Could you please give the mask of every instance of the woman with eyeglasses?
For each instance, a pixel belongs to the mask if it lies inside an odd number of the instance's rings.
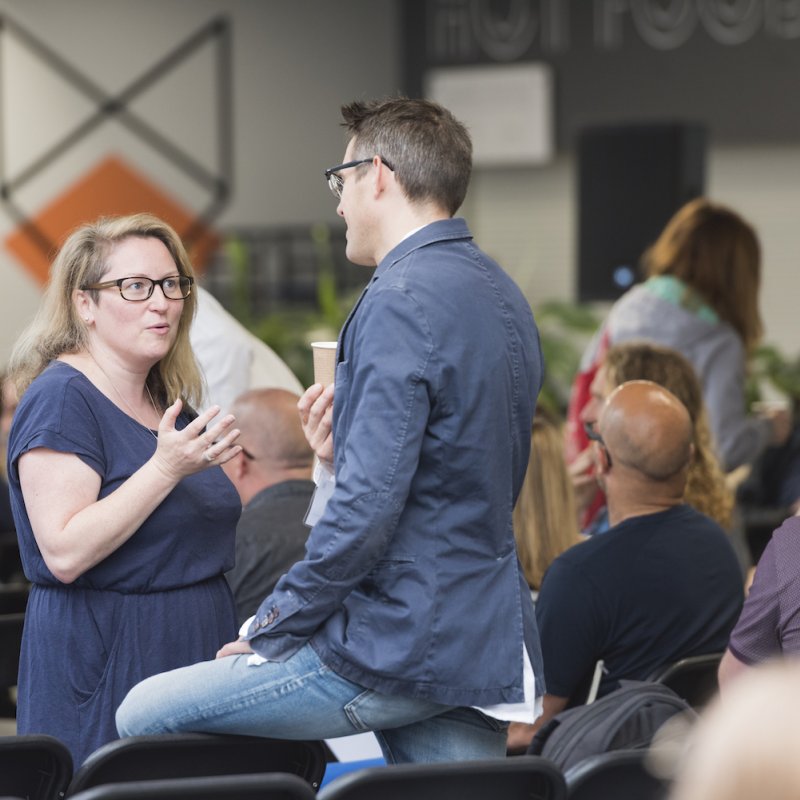
[[[152,674],[213,657],[220,646],[235,637],[235,607],[223,573],[233,565],[235,527],[241,510],[237,492],[218,466],[240,453],[232,415],[217,421],[218,406],[197,415],[189,404],[199,402],[203,383],[189,343],[189,329],[195,309],[192,267],[179,237],[167,224],[148,214],[103,219],[78,229],[68,238],[54,262],[40,312],[15,346],[9,371],[21,396],[9,437],[8,460],[12,505],[25,574],[32,583],[23,636],[18,689],[18,733],[49,733],[67,744],[77,766],[98,746],[116,737],[113,713],[132,685]]]

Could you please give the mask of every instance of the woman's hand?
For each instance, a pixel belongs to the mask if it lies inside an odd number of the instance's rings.
[[[298,406],[302,428],[309,444],[319,460],[332,472],[334,455],[333,448],[332,422],[334,391],[334,383],[324,388],[321,384],[314,384],[306,390],[299,401]]]
[[[158,444],[153,460],[163,473],[177,481],[184,477],[201,471],[211,466],[218,466],[225,463],[237,455],[243,448],[234,442],[240,434],[239,430],[232,427],[236,418],[229,414],[213,426],[209,427],[210,422],[220,411],[219,406],[213,406],[202,413],[182,430],[176,429],[176,422],[182,409],[182,401],[179,399],[166,409],[159,425],[158,434]]]

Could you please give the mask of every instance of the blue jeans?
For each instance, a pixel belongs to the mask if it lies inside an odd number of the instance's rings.
[[[387,763],[454,761],[505,756],[507,724],[488,717],[473,709],[446,706],[426,700],[380,694],[344,679],[324,665],[308,643],[285,662],[267,662],[257,666],[247,666],[247,655],[230,656],[155,675],[132,688],[116,713],[116,723],[121,736],[188,731],[262,736],[287,739],[328,739],[374,730]]]

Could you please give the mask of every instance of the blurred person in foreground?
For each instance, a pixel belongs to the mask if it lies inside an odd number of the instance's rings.
[[[681,761],[669,800],[795,800],[800,794],[800,729],[797,723],[800,713],[800,661],[792,659],[764,664],[748,672],[710,705],[689,733],[685,754]]]
[[[532,600],[516,554],[511,515],[528,463],[532,419],[543,376],[538,334],[528,302],[507,274],[474,244],[465,221],[453,217],[466,195],[471,169],[471,141],[465,128],[446,109],[429,101],[402,98],[354,103],[342,108],[348,141],[342,163],[325,171],[347,229],[347,257],[355,263],[377,268],[339,335],[335,384],[307,389],[299,405],[306,434],[334,487],[309,535],[306,558],[292,567],[261,605],[243,637],[222,649],[217,660],[152,678],[132,690],[117,713],[118,730],[126,735],[174,731],[211,731],[297,739],[332,738],[373,729],[388,762],[454,761],[505,755],[508,720],[534,721],[543,693],[541,657]]]
[[[151,215],[142,214],[85,224],[70,235],[55,259],[40,312],[15,346],[9,370],[21,397],[10,431],[8,461],[12,503],[24,570],[32,585],[26,616],[19,672],[17,732],[51,734],[68,745],[76,766],[102,744],[116,737],[113,713],[129,688],[147,675],[211,657],[235,630],[234,602],[223,574],[233,563],[235,528],[241,506],[235,490],[219,466],[239,453],[231,415],[212,425],[217,407],[197,416],[189,406],[199,395],[201,378],[187,338],[194,309],[192,268],[180,239],[170,227]]]
[[[296,562],[304,558],[306,541],[310,530],[304,521],[314,490],[311,474],[314,455],[303,433],[297,410],[298,395],[282,389],[257,389],[245,392],[235,399],[230,409],[241,432],[238,442],[243,449],[222,467],[239,494],[243,507],[236,534],[236,564],[226,575],[236,600],[238,624],[241,624],[255,613],[262,600],[271,593],[279,578]]]

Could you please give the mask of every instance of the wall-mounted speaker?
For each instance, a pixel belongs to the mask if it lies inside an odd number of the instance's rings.
[[[704,193],[705,175],[706,131],[701,125],[685,123],[650,123],[585,128],[578,138],[578,257],[579,263],[578,296],[579,301],[614,300],[640,279],[639,261],[644,250],[653,243],[674,213],[688,201]]]

